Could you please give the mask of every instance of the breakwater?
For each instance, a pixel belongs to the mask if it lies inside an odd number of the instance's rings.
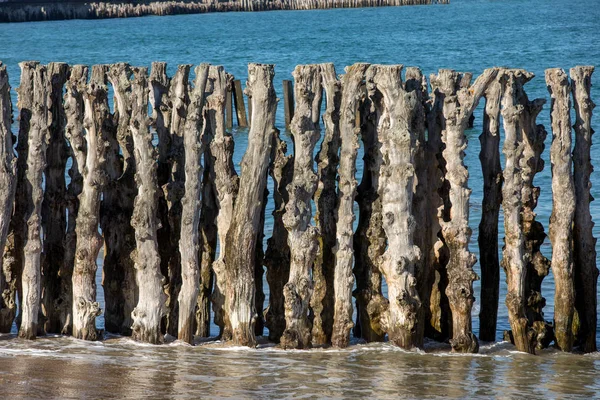
[[[448,4],[450,0],[241,0],[237,1],[215,1],[205,2],[183,1],[106,2],[72,1],[40,2],[36,1],[26,2],[0,2],[0,22],[20,22],[77,19],[92,19],[138,17],[152,15],[162,16],[164,15],[193,14],[216,12],[251,11],[294,10],[327,9],[332,8],[350,8],[442,4]]]
[[[482,278],[491,290],[499,286],[499,267],[506,269],[510,329],[504,337],[529,354],[554,342],[562,350],[596,351],[596,269],[589,205],[591,118],[594,105],[590,96],[593,67],[572,67],[569,76],[561,69],[547,69],[545,79],[550,95],[553,216],[549,228],[554,257],[549,261],[539,252],[546,233],[534,216],[541,189],[533,185],[535,174],[542,171],[545,128],[535,122],[546,100],[528,98],[524,86],[534,75],[519,69],[489,68],[473,81],[471,74],[442,69],[428,79],[415,67],[354,64],[339,78],[332,64],[298,66],[294,71],[294,112],[289,125],[295,148],[289,152],[274,125],[276,106],[273,65],[250,64],[245,92],[250,110],[248,144],[239,172],[232,163],[234,140],[225,127],[236,80],[221,67],[200,64],[191,75],[191,65],[180,65],[171,78],[164,63],[153,63],[151,70],[121,64],[88,66],[23,62],[18,98],[19,128],[14,159],[10,90],[5,65],[0,70],[0,99],[2,103],[0,245],[4,249],[0,325],[5,333],[16,319],[20,336],[31,339],[45,333],[60,333],[91,340],[101,338],[94,321],[102,311],[96,301],[95,277],[99,250],[105,244],[106,330],[149,343],[162,343],[165,332],[191,344],[195,335],[205,336],[211,307],[222,339],[251,347],[266,325],[270,339],[285,348],[308,348],[314,345],[348,346],[351,333],[368,341],[388,340],[405,349],[422,346],[424,337],[449,342],[455,352],[476,352],[479,345],[471,324],[475,256],[470,251],[468,173],[463,162],[467,147],[465,129],[480,100],[485,99],[482,160],[485,194],[481,234],[496,236],[496,241],[479,240],[481,255],[498,248],[498,209],[504,209],[505,243],[501,260],[482,261]],[[538,287],[551,266],[556,282],[554,322],[543,320],[544,300]],[[275,204],[273,234],[263,249],[264,210],[271,190]],[[481,310],[498,310],[498,290],[482,298]],[[498,166],[502,122],[504,130],[505,167]],[[270,290],[268,305],[264,306],[263,265]],[[358,139],[363,141],[365,160],[357,161]],[[495,329],[496,320],[486,315],[480,322]],[[108,84],[114,91],[114,110],[109,109]],[[365,171],[361,183],[356,182],[357,165]],[[356,300],[357,321],[353,321],[353,296]],[[65,181],[65,168],[70,157],[69,180]],[[572,132],[571,105],[576,115]],[[268,189],[267,173],[275,185]]]

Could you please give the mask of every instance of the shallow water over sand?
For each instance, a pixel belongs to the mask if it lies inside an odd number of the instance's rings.
[[[110,338],[103,342],[87,343],[69,338],[45,338],[29,344],[3,335],[0,339],[0,379],[4,398],[24,397],[29,398],[223,398],[319,397],[338,398],[358,397],[369,398],[489,398],[563,398],[567,396],[594,398],[600,393],[600,357],[597,353],[592,355],[570,355],[546,349],[538,358],[514,352],[508,343],[485,344],[478,355],[455,355],[447,353],[448,348],[432,343],[427,344],[425,352],[408,353],[388,344],[354,344],[346,350],[316,349],[309,351],[283,351],[264,343],[257,349],[229,347],[219,343],[204,343],[194,347],[176,342],[162,346],[141,345],[124,338]]]
[[[543,76],[544,68],[559,67],[567,69],[578,64],[600,65],[600,8],[597,1],[453,0],[452,5],[366,9],[214,14],[90,21],[64,21],[0,25],[0,59],[8,66],[12,88],[19,86],[19,61],[31,59],[91,64],[122,61],[149,66],[152,61],[168,61],[171,74],[179,63],[219,63],[244,82],[248,62],[276,62],[276,88],[281,96],[281,80],[290,78],[295,64],[334,61],[339,74],[352,62],[395,63],[420,66],[426,75],[442,67],[478,73],[495,65],[526,68],[538,76],[524,87],[531,98],[549,98]],[[54,336],[27,343],[12,336],[0,336],[0,395],[4,398],[113,398],[285,397],[354,397],[563,398],[569,395],[586,399],[600,396],[600,355],[568,355],[547,349],[538,358],[518,353],[507,343],[482,344],[481,354],[473,356],[448,355],[449,347],[429,343],[424,353],[406,353],[387,344],[355,344],[348,350],[317,349],[303,352],[280,351],[263,343],[259,349],[224,348],[221,344],[146,346],[121,338],[110,338],[103,342],[89,343]],[[472,251],[477,255],[477,227],[481,216],[482,179],[478,156],[482,103],[476,112],[475,127],[467,132],[469,143],[465,160],[470,172]],[[550,166],[548,153],[551,137],[549,133],[545,150],[546,169],[535,177],[542,194],[536,212],[547,230],[551,209]],[[504,277],[502,270],[497,340],[508,327]],[[547,298],[546,319],[553,319],[553,275],[544,280],[543,295]],[[235,162],[239,163],[246,147],[247,131],[233,130],[236,145]],[[600,200],[592,204],[595,237],[600,237]],[[600,71],[595,72],[591,97],[600,105]],[[600,178],[597,171],[591,176],[593,197],[600,199]],[[600,172],[600,147],[593,145],[591,159]],[[550,127],[548,103],[537,121]],[[272,204],[268,204],[265,237],[270,237]],[[473,328],[478,333],[479,302],[473,308]],[[279,104],[277,125],[283,131],[283,104]],[[98,297],[102,306],[101,267],[98,272]],[[552,257],[548,238],[541,249],[547,257]],[[600,132],[600,107],[592,124]],[[479,300],[479,284],[475,282],[476,296]],[[100,316],[98,326],[105,324]]]

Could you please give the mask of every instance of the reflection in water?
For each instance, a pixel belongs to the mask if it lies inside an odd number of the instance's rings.
[[[305,351],[282,351],[268,344],[261,345],[259,349],[229,347],[217,342],[201,344],[194,347],[177,343],[161,346],[142,345],[125,338],[112,337],[104,342],[89,343],[66,337],[49,337],[30,342],[18,339],[11,335],[2,335],[0,339],[0,380],[3,398],[132,398],[256,398],[289,396],[340,398],[360,397],[393,398],[548,398],[572,396],[583,398],[595,398],[600,391],[600,354],[576,355],[547,350],[535,357],[513,351],[514,347],[506,343],[484,344],[479,355],[457,355],[448,353],[450,346],[428,343],[425,352],[406,352],[387,344],[354,344],[346,350],[316,349]]]

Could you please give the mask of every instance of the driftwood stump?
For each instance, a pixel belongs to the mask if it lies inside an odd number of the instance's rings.
[[[152,143],[153,138],[149,128],[149,120],[147,115],[148,105],[148,81],[146,68],[136,68],[132,70],[134,76],[131,92],[131,102],[132,112],[130,122],[130,130],[134,147],[136,167],[135,180],[138,189],[134,204],[131,224],[135,231],[136,248],[133,257],[136,274],[136,282],[139,289],[138,303],[132,313],[132,335],[135,340],[156,344],[162,343],[161,320],[166,311],[166,296],[163,290],[165,279],[161,272],[161,265],[157,232],[159,228],[160,221],[158,215],[158,201],[160,196],[159,191],[157,174],[156,151]]]
[[[225,294],[225,306],[227,310],[227,323],[234,345],[254,346],[256,342],[254,330],[255,316],[254,300],[255,290],[254,282],[256,241],[264,192],[267,181],[267,173],[273,140],[275,115],[277,102],[273,85],[274,65],[249,64],[246,93],[252,103],[252,124],[249,132],[248,147],[242,161],[239,191],[224,246],[226,278],[228,283]]]
[[[10,88],[6,66],[0,63],[0,188],[0,305],[0,333],[9,333],[13,320],[16,307],[13,288],[10,284],[16,280],[12,275],[12,271],[4,268],[4,256],[15,197],[17,173],[16,168],[16,158],[14,154],[11,127],[13,117],[12,112],[12,105],[10,93]]]
[[[284,287],[286,328],[281,339],[282,348],[309,348],[311,344],[311,328],[309,320],[309,304],[313,289],[311,272],[318,248],[318,229],[311,225],[312,213],[311,201],[317,185],[317,177],[314,171],[313,156],[315,146],[320,137],[319,119],[322,94],[320,65],[296,66],[293,74],[296,106],[290,127],[294,142],[294,171],[292,181],[288,189],[289,199],[283,219],[284,224],[288,232],[288,241],[291,257],[289,281]]]
[[[552,190],[553,206],[549,229],[553,251],[551,265],[555,282],[555,301],[554,324],[556,345],[563,351],[571,351],[574,343],[573,324],[575,309],[574,263],[573,252],[573,226],[575,210],[575,190],[572,170],[571,149],[572,140],[571,135],[571,101],[570,97],[571,89],[567,75],[561,68],[545,70],[546,82],[552,99],[551,106],[552,143],[550,152],[552,167]]]
[[[325,92],[326,108],[323,118],[325,133],[319,150],[316,157],[318,182],[314,200],[316,206],[315,225],[319,232],[319,247],[313,268],[313,274],[314,288],[310,303],[313,316],[312,339],[312,345],[323,345],[331,342],[334,319],[334,285],[335,255],[333,250],[336,243],[336,225],[335,214],[337,202],[336,186],[337,168],[339,163],[340,137],[339,123],[340,117],[341,91],[341,82],[337,79],[334,64],[321,64],[322,86]]]
[[[205,146],[204,139],[204,126],[205,122],[203,112],[205,97],[205,91],[209,68],[209,64],[202,64],[195,69],[196,76],[193,90],[190,94],[190,103],[188,107],[184,132],[185,186],[185,193],[182,200],[181,233],[179,243],[179,250],[181,257],[182,283],[178,298],[179,306],[178,339],[191,344],[194,338],[194,331],[195,311],[200,281],[199,256],[199,228],[201,207],[197,206],[202,202],[202,185],[203,169],[201,161]]]
[[[596,266],[596,239],[592,236],[593,224],[590,212],[590,203],[593,199],[590,193],[591,186],[590,177],[593,170],[590,155],[590,150],[592,143],[591,137],[594,132],[591,126],[592,112],[595,106],[590,96],[591,86],[591,78],[594,71],[594,66],[578,66],[570,69],[571,87],[576,115],[575,130],[575,145],[573,153],[575,196],[577,201],[575,211],[573,234],[574,242],[575,304],[580,324],[577,340],[582,350],[587,353],[597,351],[596,339],[597,321],[597,290],[598,270]]]

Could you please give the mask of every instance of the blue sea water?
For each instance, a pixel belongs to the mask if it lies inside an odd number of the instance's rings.
[[[479,74],[487,67],[502,66],[527,69],[537,76],[525,86],[530,99],[541,97],[549,101],[537,120],[550,131],[549,96],[544,79],[544,69],[555,67],[567,69],[576,65],[600,65],[600,1],[516,0],[454,0],[450,5],[408,7],[209,14],[105,20],[74,20],[0,25],[0,59],[8,68],[12,88],[18,87],[20,61],[31,60],[92,64],[126,61],[133,65],[149,66],[152,61],[167,61],[171,75],[178,64],[208,62],[222,65],[244,82],[249,62],[276,63],[276,88],[281,96],[281,80],[290,78],[296,64],[334,62],[339,74],[354,61],[419,66],[427,76],[444,67]],[[436,357],[448,350],[431,347],[427,354],[407,354],[383,345],[356,345],[344,352],[283,353],[274,350],[233,352],[199,346],[197,351],[180,345],[150,350],[120,338],[92,346],[66,338],[52,338],[31,344],[14,340],[0,343],[0,362],[13,368],[1,367],[0,381],[17,382],[16,364],[45,377],[36,365],[43,360],[67,360],[73,374],[73,386],[80,382],[76,370],[93,362],[107,378],[95,391],[81,392],[95,398],[112,386],[129,361],[124,352],[134,358],[145,357],[163,363],[162,368],[145,361],[139,368],[154,368],[173,388],[184,387],[188,392],[163,392],[154,378],[134,373],[131,379],[144,381],[150,397],[176,396],[185,397],[209,396],[270,397],[316,395],[335,397],[363,396],[444,397],[564,397],[575,394],[588,399],[599,395],[600,356],[568,356],[549,350],[536,359],[512,353],[510,344],[483,344],[484,357]],[[477,256],[477,229],[481,215],[482,185],[478,138],[482,129],[482,103],[476,112],[475,126],[466,133],[469,140],[465,161],[470,173],[469,184],[472,189],[470,223],[473,230],[471,249]],[[537,213],[547,232],[552,205],[549,151],[551,137],[549,133],[544,154],[546,168],[536,176],[535,184],[542,188]],[[503,270],[497,341],[508,327]],[[543,293],[547,300],[546,319],[553,319],[553,279],[551,274],[544,280]],[[234,128],[236,164],[246,149],[247,130]],[[179,381],[179,375],[168,375],[168,361],[184,367],[186,379]],[[600,70],[593,78],[592,98],[600,104]],[[596,171],[592,177],[592,195],[600,199],[600,179]],[[213,388],[208,393],[189,390],[192,379],[203,380],[196,388]],[[43,391],[49,389],[42,378],[25,384]],[[265,236],[270,237],[272,204],[268,204]],[[594,221],[600,221],[600,200],[591,204]],[[600,172],[598,145],[592,146],[592,161]],[[474,328],[477,333],[479,306],[477,300],[473,312]],[[59,397],[80,397],[77,392],[50,392]],[[282,103],[277,116],[277,126],[284,131]],[[548,238],[541,251],[551,259],[551,249]],[[136,393],[123,389],[118,397],[136,397]],[[204,371],[196,365],[196,361],[215,366]],[[280,370],[292,371],[287,377],[275,378]],[[250,364],[263,374],[259,377],[250,371]],[[596,117],[592,124],[599,132],[600,118]],[[28,397],[27,392],[16,390],[12,394]],[[595,237],[600,237],[600,224],[594,228]],[[317,385],[320,378],[331,380]],[[240,379],[246,387],[235,386]],[[422,379],[412,392],[408,389]],[[328,386],[331,392],[317,391]],[[99,301],[103,300],[99,284]],[[476,281],[476,297],[480,298]]]

